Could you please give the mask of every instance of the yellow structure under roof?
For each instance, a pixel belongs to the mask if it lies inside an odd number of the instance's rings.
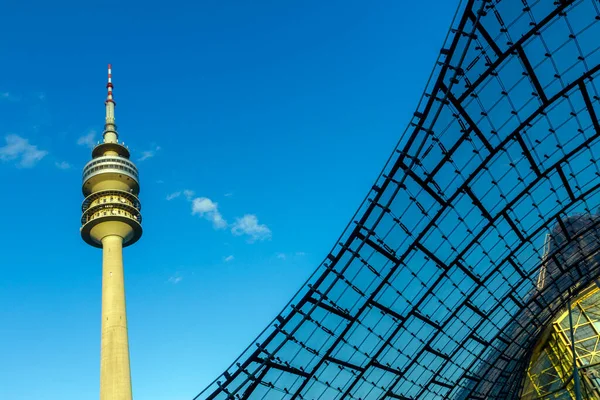
[[[142,236],[141,217],[141,205],[138,196],[140,190],[138,172],[134,163],[129,160],[130,153],[123,143],[119,143],[114,114],[115,104],[112,93],[111,65],[109,63],[106,106],[106,119],[102,142],[92,150],[92,160],[85,165],[83,172],[83,185],[82,189],[85,199],[82,204],[81,235],[86,243],[103,249],[102,282],[102,312],[101,335],[100,400],[132,400],[123,267],[122,248],[136,242]]]
[[[521,399],[575,399],[575,386],[573,376],[573,356],[571,334],[568,308],[547,328],[535,348],[527,371],[526,380]],[[578,373],[581,384],[581,394],[584,399],[600,399],[600,288],[594,283],[574,300],[571,307],[571,316],[573,324],[573,334]]]

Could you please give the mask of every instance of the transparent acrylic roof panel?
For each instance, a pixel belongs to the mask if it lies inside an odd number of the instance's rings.
[[[226,372],[195,398],[200,399],[359,399],[517,398],[531,349],[544,326],[556,315],[569,296],[587,285],[600,274],[598,250],[596,209],[600,206],[600,139],[598,78],[600,74],[600,3],[596,0],[509,0],[495,1],[473,0],[461,4],[418,108],[388,162],[335,247],[284,310]],[[543,289],[535,289],[542,263],[547,270]],[[545,235],[554,235],[550,253],[543,259]]]

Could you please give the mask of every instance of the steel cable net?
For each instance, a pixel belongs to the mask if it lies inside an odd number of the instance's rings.
[[[600,101],[596,77],[600,74],[600,1],[471,0],[460,6],[417,111],[383,171],[336,246],[286,308],[229,369],[195,399],[423,399],[456,398],[506,399],[519,397],[531,351],[541,333],[571,297],[589,285],[600,273],[597,208],[600,204],[600,171],[597,160],[600,153]],[[544,246],[546,234],[552,234],[552,247]],[[544,271],[543,284],[537,287],[540,269]]]

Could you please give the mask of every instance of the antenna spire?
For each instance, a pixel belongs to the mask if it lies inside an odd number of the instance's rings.
[[[107,142],[114,143],[118,142],[118,136],[115,123],[114,110],[116,103],[114,102],[112,90],[113,90],[112,77],[112,65],[108,63],[108,72],[107,93],[107,98],[105,102],[106,110],[105,128],[103,134],[104,142],[107,143]]]
[[[114,103],[113,98],[112,91],[113,87],[112,80],[112,65],[110,64],[108,64],[108,78],[107,87],[108,91],[107,96],[107,101],[110,101]]]

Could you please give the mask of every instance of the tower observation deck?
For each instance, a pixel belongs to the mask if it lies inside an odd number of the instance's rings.
[[[103,249],[102,270],[102,296],[100,400],[132,400],[125,297],[122,249],[136,242],[142,235],[141,205],[138,196],[140,190],[138,172],[135,165],[130,159],[130,152],[124,144],[118,141],[118,136],[114,113],[115,105],[113,91],[111,64],[108,68],[107,98],[105,102],[106,116],[102,142],[93,148],[91,161],[86,164],[83,170],[82,190],[85,197],[82,206],[81,235],[86,244]]]

